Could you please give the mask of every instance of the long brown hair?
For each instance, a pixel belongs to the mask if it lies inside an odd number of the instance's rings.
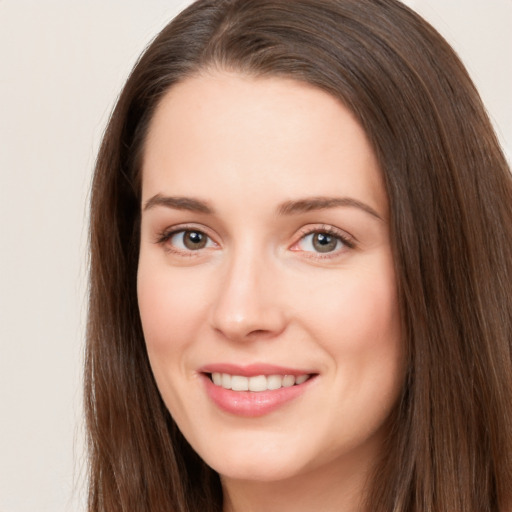
[[[390,202],[390,223],[408,368],[402,395],[390,420],[390,434],[366,496],[368,510],[388,512],[469,512],[506,511],[512,503],[512,177],[478,95],[462,64],[442,37],[422,19],[396,0],[199,0],[184,11],[161,32],[135,65],[109,122],[98,157],[92,192],[90,239],[90,297],[85,376],[85,397],[90,459],[89,512],[205,512],[222,510],[222,496],[218,475],[201,461],[183,438],[161,400],[150,369],[140,323],[136,295],[139,230],[141,156],[148,125],[160,100],[172,85],[210,67],[260,76],[283,76],[313,84],[340,99],[357,116],[372,143],[383,173]]]

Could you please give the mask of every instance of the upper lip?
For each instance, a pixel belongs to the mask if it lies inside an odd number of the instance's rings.
[[[214,363],[212,364],[207,364],[199,369],[199,373],[224,373],[232,375],[244,376],[249,377],[261,375],[292,375],[297,376],[315,373],[314,371],[287,367],[263,363],[255,363],[247,365],[239,365],[228,363]]]

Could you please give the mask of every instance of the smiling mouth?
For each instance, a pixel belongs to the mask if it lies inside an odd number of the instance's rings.
[[[271,391],[300,385],[306,382],[313,376],[312,374],[292,375],[259,375],[250,377],[238,375],[233,375],[226,373],[214,372],[207,374],[214,385],[228,390],[239,391],[247,391],[256,392]]]

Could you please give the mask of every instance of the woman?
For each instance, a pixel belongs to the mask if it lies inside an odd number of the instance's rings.
[[[445,41],[419,17],[395,0],[202,0],[189,7],[163,30],[137,63],[121,95],[106,132],[97,163],[91,205],[91,282],[86,374],[86,402],[90,449],[90,511],[236,511],[241,510],[506,511],[512,508],[512,300],[508,289],[512,274],[512,179],[481,102],[464,68]]]

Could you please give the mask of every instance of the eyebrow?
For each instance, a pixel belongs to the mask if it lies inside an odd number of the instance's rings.
[[[382,221],[383,219],[374,209],[365,203],[353,198],[345,197],[328,197],[321,196],[287,201],[279,205],[277,209],[278,215],[295,215],[308,212],[339,207],[351,207],[359,209]],[[173,209],[189,211],[212,215],[216,212],[207,202],[196,198],[177,196],[165,196],[157,194],[144,203],[143,212],[158,206],[161,206]]]
[[[179,210],[185,210],[207,214],[213,214],[214,210],[207,202],[194,198],[189,197],[171,196],[164,196],[160,194],[157,194],[146,201],[142,211],[146,211],[157,206],[161,206]]]
[[[357,208],[382,221],[383,221],[382,215],[379,215],[375,209],[365,203],[353,198],[347,197],[325,197],[321,196],[295,200],[286,201],[278,207],[278,214],[283,215],[288,215],[299,214],[307,212],[339,207],[350,207]]]

